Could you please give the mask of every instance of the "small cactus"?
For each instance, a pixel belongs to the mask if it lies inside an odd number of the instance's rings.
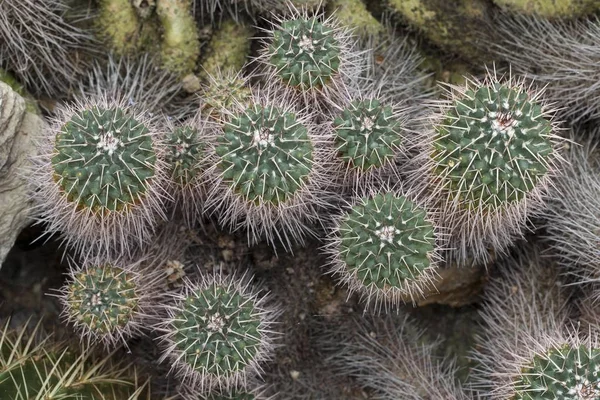
[[[258,60],[267,70],[268,82],[280,82],[285,86],[297,89],[307,98],[318,99],[318,94],[322,93],[327,100],[336,99],[343,89],[345,79],[351,79],[358,76],[360,72],[359,53],[356,49],[349,30],[339,24],[333,16],[326,18],[321,14],[314,16],[309,16],[307,10],[299,10],[290,4],[291,15],[274,21],[267,42]],[[314,104],[319,104],[319,102],[310,101]]]
[[[226,116],[221,124],[215,124],[214,136],[211,140],[209,178],[210,189],[206,207],[219,211],[220,222],[235,229],[247,228],[249,241],[253,243],[264,236],[271,244],[278,238],[286,248],[291,248],[292,240],[299,241],[312,230],[306,223],[318,220],[317,208],[326,194],[324,173],[329,167],[326,139],[314,137],[310,116],[293,108],[288,97],[275,98],[257,90],[252,96],[250,104],[247,108],[237,107],[232,110],[221,110]]]
[[[157,217],[165,218],[162,212],[165,182],[163,161],[158,157],[162,152],[162,143],[157,139],[159,132],[154,121],[119,100],[102,98],[94,98],[58,108],[58,115],[44,139],[42,153],[31,179],[38,190],[33,195],[38,200],[39,220],[47,224],[47,233],[62,232],[65,241],[79,254],[110,258],[129,253],[133,242],[140,245],[149,239]]]
[[[202,112],[207,116],[218,121],[226,117],[220,114],[222,110],[231,110],[235,107],[239,106],[244,109],[250,105],[251,99],[251,90],[246,79],[240,72],[235,73],[230,68],[224,71],[220,70],[213,75],[207,75],[208,81],[202,91]]]
[[[271,330],[276,314],[275,310],[265,304],[266,297],[262,297],[251,288],[245,277],[226,277],[220,274],[212,276],[205,276],[198,285],[187,280],[182,292],[173,294],[173,303],[167,306],[168,318],[158,326],[164,333],[162,338],[164,350],[161,360],[170,359],[172,366],[185,385],[201,390],[216,388],[228,390],[240,385],[244,386],[249,378],[261,373],[261,363],[270,358],[275,334]]]
[[[395,303],[413,301],[422,294],[424,288],[432,284],[436,274],[436,264],[439,260],[438,251],[441,236],[430,212],[407,196],[391,191],[383,191],[359,198],[351,208],[339,216],[333,233],[326,248],[331,260],[331,272],[337,276],[341,283],[348,284],[351,292],[357,291],[365,297],[368,303],[374,300],[376,306],[388,306],[384,301]]]
[[[453,240],[451,246],[455,251],[453,256],[461,262],[471,258],[478,261],[488,261],[490,249],[501,254],[522,232],[528,217],[542,208],[547,190],[558,169],[560,137],[556,135],[557,122],[552,120],[552,110],[548,110],[539,93],[534,93],[521,82],[516,82],[509,78],[505,83],[490,73],[485,81],[468,81],[464,88],[452,87],[451,99],[443,105],[430,136],[422,139],[426,146],[415,160],[418,165],[415,180],[426,183],[431,194],[444,210],[443,226],[448,226]]]
[[[83,267],[72,268],[69,274],[69,280],[62,288],[59,296],[64,308],[62,314],[66,321],[74,325],[79,334],[90,343],[97,341],[103,342],[105,346],[110,347],[125,343],[127,339],[139,333],[144,325],[148,307],[153,296],[152,272],[140,273],[138,269],[138,263],[121,267],[113,264],[91,263]]]
[[[175,201],[175,209],[181,211],[188,226],[193,226],[194,221],[199,220],[202,212],[202,200],[206,193],[201,179],[205,168],[206,149],[205,143],[200,137],[205,125],[201,117],[197,116],[183,124],[177,125],[169,124],[169,128],[165,138],[167,171],[171,185],[171,192]]]
[[[365,179],[369,180],[375,177],[385,178],[392,177],[397,180],[399,174],[396,167],[398,156],[403,153],[403,125],[396,110],[391,106],[384,103],[374,96],[361,97],[349,101],[334,119],[332,126],[335,148],[337,155],[337,159],[341,161],[343,181],[352,181],[356,186],[360,181],[364,184]]]

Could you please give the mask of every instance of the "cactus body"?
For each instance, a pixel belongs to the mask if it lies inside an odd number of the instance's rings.
[[[67,243],[80,255],[104,256],[108,259],[130,253],[132,244],[140,245],[149,238],[157,218],[164,218],[163,208],[165,180],[164,162],[157,156],[163,152],[158,136],[159,131],[155,122],[122,101],[113,99],[91,98],[82,103],[60,108],[57,116],[42,144],[43,148],[36,170],[31,175],[32,182],[38,190],[34,193],[41,216],[40,220],[47,222],[47,233],[61,232]]]
[[[181,379],[192,387],[196,387],[202,390],[218,387],[229,390],[240,384],[244,385],[247,379],[259,373],[261,363],[269,358],[273,340],[273,334],[269,329],[275,312],[264,306],[264,297],[260,297],[244,282],[244,278],[217,276],[207,277],[198,285],[187,281],[183,293],[175,295],[175,304],[168,307],[169,318],[160,327],[165,332],[164,341],[166,348],[162,358],[170,358]]]
[[[347,212],[340,216],[328,249],[332,259],[332,272],[338,276],[341,282],[349,284],[351,291],[359,291],[369,302],[373,297],[377,306],[383,299],[398,302],[416,298],[425,286],[430,285],[435,275],[437,257],[436,227],[425,209],[415,203],[405,196],[389,191],[363,197]]]

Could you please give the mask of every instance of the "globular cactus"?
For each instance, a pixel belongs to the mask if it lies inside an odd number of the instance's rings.
[[[452,239],[450,246],[453,250],[451,258],[460,263],[470,260],[477,262],[489,262],[491,252],[502,253],[518,237],[522,235],[528,218],[542,209],[547,190],[560,168],[560,147],[563,141],[557,134],[557,121],[553,120],[553,110],[546,105],[540,94],[525,86],[524,82],[500,78],[490,72],[484,81],[468,80],[465,87],[450,86],[449,100],[442,101],[439,113],[434,116],[434,127],[419,140],[423,144],[415,161],[413,181],[422,184],[443,211],[442,225],[449,228]]]
[[[134,336],[139,335],[150,318],[149,308],[156,299],[158,279],[162,278],[157,271],[141,269],[141,260],[134,263],[113,263],[90,262],[78,267],[72,266],[70,271],[68,280],[60,290],[58,296],[63,306],[62,317],[69,323],[73,325],[81,337],[89,344],[99,341],[109,348],[125,344],[127,340]]]
[[[359,292],[368,304],[374,301],[375,307],[384,306],[386,310],[391,305],[415,300],[421,296],[426,288],[432,287],[436,274],[437,264],[440,260],[439,253],[440,246],[443,242],[443,236],[435,223],[435,213],[408,195],[390,190],[382,190],[358,198],[353,206],[338,216],[332,233],[325,248],[330,257],[330,271],[344,284],[348,284],[350,292]]]
[[[41,332],[39,323],[29,334],[27,325],[16,332],[8,329],[8,322],[3,329],[0,338],[0,392],[4,398],[15,400],[46,399],[126,400],[150,399],[149,381],[144,379],[135,369],[131,363],[124,360],[117,361],[115,352],[102,356],[97,353],[97,349],[86,346],[72,348],[62,343],[54,343],[48,337],[40,340]]]
[[[221,124],[215,124],[214,134],[210,141],[208,178],[209,192],[206,207],[218,213],[221,223],[235,229],[246,228],[250,244],[264,238],[271,243],[281,242],[288,250],[295,242],[301,242],[307,234],[313,234],[310,224],[320,221],[318,211],[329,195],[326,175],[330,166],[328,141],[324,135],[316,137],[310,114],[294,109],[293,99],[285,94],[275,97],[269,92],[255,90],[248,107],[239,104],[231,110],[223,109],[224,117]]]
[[[226,276],[219,273],[211,276],[203,276],[201,283],[193,283],[186,279],[182,292],[172,294],[172,300],[166,307],[168,317],[156,327],[164,333],[161,338],[164,351],[160,361],[168,359],[183,384],[202,391],[213,389],[227,390],[246,385],[248,380],[261,374],[262,368],[261,364],[270,359],[277,334],[271,330],[279,311],[268,304],[268,298],[254,290],[245,276]]]
[[[336,113],[331,125],[332,133],[338,165],[342,181],[356,189],[367,187],[372,184],[378,179],[383,180],[391,178],[396,181],[400,179],[397,164],[405,152],[405,140],[404,123],[399,109],[380,100],[376,93],[371,94],[357,94],[349,98]]]
[[[38,221],[45,223],[48,234],[60,232],[66,245],[82,256],[92,255],[108,259],[129,254],[135,245],[140,245],[149,240],[157,219],[164,218],[163,204],[168,195],[164,192],[165,182],[164,162],[160,157],[164,147],[159,140],[161,130],[156,121],[127,104],[125,100],[98,97],[79,100],[71,105],[64,105],[57,108],[57,115],[41,142],[42,150],[30,177],[35,188],[33,196],[37,203]]]
[[[76,54],[91,50],[93,46],[92,34],[86,32],[70,22],[67,14],[73,11],[66,0],[48,0],[41,2],[33,0],[5,0],[0,3],[0,68],[11,71],[32,93],[58,96],[68,90],[85,68],[82,56],[77,60]],[[74,19],[82,17],[73,15]]]
[[[198,113],[195,117],[181,124],[176,125],[172,123],[168,123],[168,131],[165,138],[166,152],[165,158],[167,165],[167,172],[169,176],[170,192],[175,199],[174,211],[182,213],[184,220],[190,228],[194,223],[201,218],[203,208],[202,204],[206,190],[202,181],[202,176],[206,167],[206,144],[201,138],[205,128],[204,120]]]
[[[345,81],[355,79],[361,72],[360,55],[349,29],[341,26],[334,16],[326,17],[322,13],[311,17],[306,9],[299,10],[290,4],[291,15],[284,17],[276,17],[268,33],[262,52],[257,60],[265,69],[267,82],[272,83],[276,82],[300,92],[308,103],[319,106],[323,100],[335,101],[345,87]]]
[[[252,93],[248,83],[248,79],[239,71],[237,73],[230,69],[223,70],[219,69],[216,73],[207,75],[207,82],[201,92],[202,105],[201,107],[203,115],[214,120],[219,121],[226,116],[221,114],[222,110],[230,110],[239,105],[243,108],[248,107],[251,103]]]

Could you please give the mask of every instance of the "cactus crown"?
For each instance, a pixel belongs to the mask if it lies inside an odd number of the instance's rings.
[[[339,245],[339,256],[348,271],[355,275],[364,287],[391,288],[400,288],[408,281],[417,280],[430,265],[436,248],[436,241],[433,224],[427,219],[426,211],[416,205],[404,196],[399,196],[391,192],[385,192],[369,197],[365,197],[344,216],[339,227],[340,240]]]
[[[396,152],[399,148],[401,143],[400,128],[400,122],[395,118],[391,107],[382,105],[380,101],[376,99],[356,100],[351,102],[334,121],[336,151],[337,150],[341,159],[355,169],[366,171],[380,167],[392,161]]]
[[[69,317],[84,327],[92,333],[97,335],[110,334],[116,330],[124,328],[131,320],[138,310],[139,296],[137,292],[139,289],[135,281],[134,275],[118,267],[107,264],[87,268],[73,275],[73,280],[68,284],[66,300]]]
[[[323,87],[328,84],[332,77],[339,72],[341,47],[336,37],[335,28],[321,22],[315,17],[300,17],[285,21],[273,32],[273,38],[268,50],[268,61],[275,69],[277,74],[287,85],[299,88],[303,90]]]
[[[147,193],[150,181],[155,173],[156,156],[149,130],[143,123],[128,115],[124,109],[118,107],[108,108],[94,106],[74,114],[69,121],[65,123],[55,139],[55,154],[51,160],[55,180],[70,202],[76,202],[80,207],[87,208],[99,213],[119,211],[126,211],[137,203]]]
[[[541,400],[548,399],[591,400],[600,398],[600,349],[582,345],[575,347],[567,345],[551,349],[545,354],[535,355],[530,366],[523,368],[519,378],[515,384],[514,400]]]
[[[213,117],[219,119],[222,110],[229,110],[240,105],[244,108],[251,104],[251,89],[246,85],[246,81],[239,75],[235,74],[228,70],[226,73],[218,74],[215,76],[210,76],[210,82],[202,93],[203,101],[203,110]]]
[[[198,137],[198,130],[189,126],[181,126],[174,129],[168,134],[166,143],[168,149],[167,160],[171,169],[171,179],[180,186],[186,186],[191,183],[202,172],[199,165],[204,148],[203,144]]]
[[[307,127],[298,121],[295,114],[274,106],[264,106],[256,104],[241,112],[232,114],[224,124],[222,134],[218,139],[217,154],[220,158],[219,166],[224,180],[232,189],[248,201],[256,204],[269,203],[275,205],[286,202],[306,184],[313,165],[313,144],[309,136]]]
[[[257,307],[256,299],[245,293],[233,284],[215,281],[202,288],[190,288],[174,313],[171,321],[172,341],[177,352],[181,353],[181,361],[197,373],[226,379],[240,372],[257,360],[263,341],[261,309]]]
[[[467,207],[483,208],[494,210],[507,204],[521,201],[549,171],[553,149],[551,138],[553,127],[551,122],[546,118],[541,106],[522,87],[494,83],[466,90],[460,98],[456,98],[446,114],[443,123],[436,126],[436,134],[431,155],[434,165],[433,172],[442,178],[444,184],[451,196],[457,199]]]

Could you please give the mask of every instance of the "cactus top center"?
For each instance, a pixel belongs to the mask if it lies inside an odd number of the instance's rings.
[[[521,88],[495,83],[489,86],[482,86],[474,90],[467,90],[462,97],[456,98],[446,115],[444,121],[436,127],[436,134],[431,155],[433,171],[439,178],[451,197],[458,200],[466,208],[482,208],[488,210],[500,209],[507,204],[521,201],[526,195],[534,189],[551,168],[554,149],[552,141],[552,124],[543,113],[542,108]]]
[[[306,127],[299,122],[294,114],[275,107],[255,105],[231,117],[224,125],[222,134],[218,139],[217,155],[222,159],[219,165],[224,181],[237,193],[253,204],[266,204],[278,205],[287,201],[306,185],[313,167],[313,144]]]
[[[68,201],[76,203],[80,207],[87,208],[100,213],[118,211],[125,211],[139,203],[148,191],[150,183],[155,174],[156,156],[152,139],[148,128],[141,122],[128,115],[125,110],[118,108],[103,109],[96,106],[76,113],[65,123],[55,139],[55,153],[51,159],[55,180]]]
[[[353,168],[360,171],[366,171],[383,166],[392,162],[400,148],[402,139],[400,131],[402,124],[394,117],[391,107],[382,105],[380,101],[376,99],[363,100],[351,102],[334,121],[335,142],[339,157]]]
[[[244,368],[255,358],[260,348],[262,334],[260,330],[261,320],[260,313],[256,310],[253,299],[248,297],[237,291],[233,285],[220,285],[215,283],[204,289],[197,289],[189,293],[171,322],[173,333],[173,342],[179,352],[183,353],[183,361],[196,371],[221,376],[229,375]]]
[[[169,165],[171,177],[173,181],[181,186],[185,186],[193,182],[194,178],[200,175],[202,171],[200,165],[204,147],[202,143],[199,139],[197,130],[188,126],[174,128],[175,129],[167,134],[167,144],[168,152],[166,158]]]
[[[352,273],[366,286],[375,286],[379,288],[400,287],[405,281],[416,280],[431,263],[431,258],[436,246],[433,224],[427,219],[425,210],[419,207],[403,196],[398,196],[391,192],[385,192],[369,198],[364,198],[343,217],[339,229],[340,239],[339,254],[347,269]]]
[[[286,84],[304,90],[309,89],[320,88],[328,84],[333,76],[338,73],[341,61],[340,56],[341,48],[333,28],[321,23],[315,17],[306,19],[301,17],[296,19],[285,21],[281,24],[280,28],[274,31],[272,42],[268,49],[268,62],[274,67],[276,75]]]

